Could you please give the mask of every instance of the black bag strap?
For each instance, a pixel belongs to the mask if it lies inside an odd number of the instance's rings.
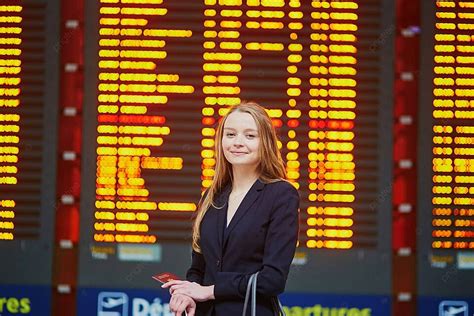
[[[246,316],[246,313],[249,301],[250,299],[251,312],[251,316],[256,316],[256,297],[257,281],[258,271],[250,276],[247,286],[243,309],[242,316]],[[281,303],[277,296],[272,297],[272,303],[276,316],[286,316]]]
[[[242,316],[246,316],[247,306],[248,306],[248,302],[250,299],[251,309],[251,315],[254,316],[256,315],[256,281],[258,273],[258,271],[250,276],[247,286],[246,293],[243,310],[242,315]]]

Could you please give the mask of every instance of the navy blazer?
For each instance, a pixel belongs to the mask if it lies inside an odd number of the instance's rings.
[[[293,185],[285,181],[279,181],[271,183],[264,183],[260,180],[256,180],[241,202],[228,227],[226,227],[227,215],[227,203],[231,188],[230,184],[214,199],[214,203],[218,208],[211,206],[206,213],[201,223],[200,232],[200,240],[201,254],[193,251],[191,268],[187,271],[186,279],[205,286],[214,285],[214,292],[215,300],[198,303],[196,315],[206,315],[229,316],[242,314],[244,297],[250,275],[259,271],[257,286],[257,316],[274,315],[271,298],[283,292],[297,243],[298,229],[299,194]]]

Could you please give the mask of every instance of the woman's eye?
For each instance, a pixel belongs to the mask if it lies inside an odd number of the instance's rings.
[[[232,137],[236,134],[232,133],[226,133],[226,136],[228,137]]]
[[[250,134],[249,135],[248,133],[247,138],[252,139],[256,137],[256,135]]]

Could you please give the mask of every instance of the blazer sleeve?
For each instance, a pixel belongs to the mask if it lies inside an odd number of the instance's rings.
[[[258,293],[265,296],[275,296],[282,293],[284,290],[290,266],[294,256],[298,237],[299,222],[298,217],[300,199],[298,192],[291,184],[284,182],[283,189],[276,190],[273,208],[264,248],[263,264],[258,276],[257,289]],[[237,297],[244,298],[249,278],[251,274],[245,274],[234,272],[218,272],[214,289],[214,296],[218,299],[236,298]]]
[[[192,250],[192,260],[190,268],[187,271],[186,276],[186,280],[200,284],[202,284],[204,278],[205,268],[205,262],[204,257],[202,254]],[[209,187],[208,189],[206,189],[199,203],[200,204],[202,200],[206,197],[209,191]]]
[[[192,261],[191,265],[186,274],[186,280],[200,284],[202,284],[205,270],[205,261],[203,255],[193,250],[192,253]]]

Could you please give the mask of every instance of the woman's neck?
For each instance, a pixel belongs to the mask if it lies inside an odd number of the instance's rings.
[[[252,185],[259,177],[257,173],[255,168],[250,169],[250,168],[237,167],[233,167],[232,191],[237,193],[238,192],[245,191],[249,189]]]

